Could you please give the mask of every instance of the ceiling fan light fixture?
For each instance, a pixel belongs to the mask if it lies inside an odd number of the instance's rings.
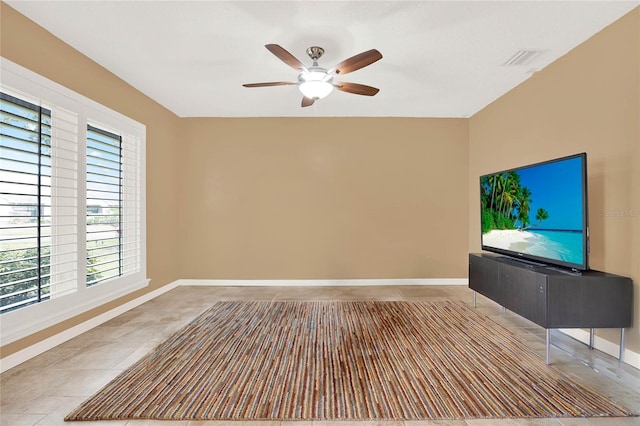
[[[299,89],[305,97],[316,100],[324,98],[332,92],[333,88],[333,84],[323,81],[307,81],[299,84]]]
[[[333,85],[331,82],[332,78],[324,71],[309,71],[311,72],[304,73],[299,76],[299,89],[305,97],[316,100],[324,98],[331,93],[333,89]]]

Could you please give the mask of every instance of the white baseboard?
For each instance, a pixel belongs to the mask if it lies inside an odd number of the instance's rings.
[[[320,286],[324,287],[331,286],[368,286],[431,285],[468,285],[468,278],[440,278],[408,279],[402,279],[305,279],[283,280],[263,280],[259,279],[251,280],[242,279],[234,280],[216,280],[182,279],[178,280],[180,286],[185,286],[278,286],[282,287],[293,286]]]
[[[468,279],[358,279],[320,280],[207,280],[179,279],[162,287],[75,326],[1,359],[0,360],[0,373],[16,366],[99,325],[179,286],[349,286],[382,285],[468,285]]]
[[[16,366],[89,330],[179,286],[366,286],[395,285],[468,285],[468,279],[368,279],[308,280],[210,280],[180,279],[175,281],[77,325],[6,357],[0,359],[0,373]],[[594,343],[595,348],[615,357],[619,355],[619,346],[596,336]],[[565,333],[588,345],[589,339],[589,333],[581,329],[560,329]],[[626,349],[624,353],[624,362],[640,370],[640,354]]]
[[[0,359],[0,373],[16,366],[83,333],[140,305],[173,289],[178,286],[177,280],[158,289],[154,290],[126,303],[68,329],[8,356]]]
[[[599,337],[596,335],[594,338],[594,348],[616,358],[619,358],[620,352],[620,347],[619,345]],[[589,344],[590,338],[590,333],[583,329],[558,329],[563,333],[587,345]],[[632,366],[635,368],[640,369],[640,354],[625,348],[623,355],[623,362]]]

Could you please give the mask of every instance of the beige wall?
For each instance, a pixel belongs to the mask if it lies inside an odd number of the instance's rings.
[[[173,160],[177,157],[178,117],[55,37],[5,4],[0,2],[0,52],[2,56],[136,120],[147,126],[147,258],[147,275],[151,280],[149,287],[26,338],[4,346],[0,349],[4,357],[111,309],[145,293],[158,288],[179,278],[177,255],[177,225],[178,221],[177,198],[177,163]]]
[[[181,119],[1,2],[1,54],[2,56],[147,125],[147,269],[151,282],[150,287],[1,348],[4,357],[179,278],[301,279],[306,278],[458,278],[466,276],[467,146],[467,120],[375,119],[239,119]]]
[[[591,268],[632,277],[635,284],[635,324],[628,334],[627,348],[640,353],[640,85],[640,8],[634,11],[590,39],[475,115],[470,120],[469,155],[469,202],[470,206],[469,245],[471,251],[479,251],[479,210],[478,177],[485,173],[580,152],[587,152],[591,243]],[[610,329],[597,334],[617,344],[619,334]],[[621,217],[610,212],[629,212]]]
[[[467,157],[468,121],[464,119],[282,118],[258,119],[229,119],[195,118],[182,120],[182,164],[180,205],[181,267],[182,278],[260,279],[435,278],[462,278],[467,276]]]

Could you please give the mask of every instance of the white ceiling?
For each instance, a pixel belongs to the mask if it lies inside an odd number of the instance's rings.
[[[640,1],[267,1],[4,1],[58,37],[181,117],[304,117],[335,116],[469,117],[523,81],[637,6]],[[316,44],[326,49],[319,65],[330,68],[346,58],[376,47],[385,57],[372,65],[336,79],[379,87],[380,91],[374,98],[336,91],[308,108],[300,108],[301,96],[296,86],[244,88],[243,83],[297,80],[297,73],[263,47],[270,43],[279,44],[305,64],[312,65],[304,50]],[[538,49],[543,51],[528,65],[510,66],[502,65],[520,49]]]

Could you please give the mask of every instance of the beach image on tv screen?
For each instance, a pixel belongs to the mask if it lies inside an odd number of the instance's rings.
[[[573,157],[562,161],[546,163],[516,170],[488,175],[481,177],[481,211],[482,245],[488,247],[580,265],[584,263],[583,244],[583,192],[582,157]]]

